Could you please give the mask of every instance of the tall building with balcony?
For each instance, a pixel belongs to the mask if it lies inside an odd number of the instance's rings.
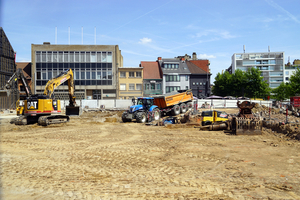
[[[284,52],[265,52],[261,53],[234,53],[232,57],[232,62],[230,68],[227,70],[231,73],[235,73],[236,69],[241,69],[242,71],[246,71],[251,68],[253,67],[257,68],[261,71],[261,75],[265,81],[269,84],[270,88],[275,88],[279,86],[282,82],[286,82],[285,77],[286,77],[284,65]]]
[[[119,49],[118,45],[52,45],[49,43],[45,43],[41,45],[37,44],[32,44],[31,48],[32,62],[32,72],[33,92],[37,94],[43,93],[47,81],[55,77],[62,72],[68,69],[72,69],[75,81],[75,93],[76,99],[113,99],[118,98],[118,94],[117,90],[118,84],[118,68],[123,66],[123,58]],[[69,98],[68,93],[68,87],[66,82],[64,85],[59,86],[54,93],[56,99],[66,100]]]

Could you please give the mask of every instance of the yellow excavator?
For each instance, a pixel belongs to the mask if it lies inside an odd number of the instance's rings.
[[[29,95],[24,102],[24,115],[17,118],[13,121],[17,125],[23,125],[37,123],[40,125],[45,126],[52,124],[64,123],[69,121],[69,115],[79,115],[80,111],[78,106],[76,106],[75,97],[74,95],[75,89],[73,71],[70,69],[61,73],[57,76],[47,82],[43,95],[36,94],[34,95]],[[60,100],[56,100],[54,97],[54,90],[68,80],[69,96],[69,106],[66,106],[66,115],[62,115],[61,112]]]

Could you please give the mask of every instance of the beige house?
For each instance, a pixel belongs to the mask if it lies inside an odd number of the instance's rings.
[[[130,99],[143,96],[143,69],[142,67],[132,68],[124,68],[119,67],[118,69],[119,85],[119,95],[118,95],[120,99]]]

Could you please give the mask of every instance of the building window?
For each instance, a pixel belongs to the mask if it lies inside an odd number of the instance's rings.
[[[135,88],[135,84],[129,84],[129,90],[134,90]]]
[[[186,90],[187,89],[190,87],[186,86]]]
[[[200,82],[200,85],[202,85],[202,82]]]
[[[187,75],[186,74],[185,80],[188,81],[189,76]]]
[[[129,72],[129,76],[130,78],[134,77],[134,72]]]
[[[195,85],[195,82],[193,82],[193,85]]]
[[[289,71],[286,71],[285,74],[288,75],[289,75]]]
[[[179,75],[166,75],[166,82],[179,82],[180,80],[180,79]]]
[[[284,78],[286,79],[287,82],[289,79],[289,77]]]
[[[41,72],[37,72],[37,80],[40,80],[41,78]]]
[[[196,81],[196,85],[199,85],[198,81],[197,83]]]
[[[156,85],[156,90],[161,90],[161,85],[162,84],[158,83]]]
[[[136,77],[137,77],[141,78],[142,76],[141,77],[141,72],[136,72]]]
[[[126,72],[120,72],[120,77],[122,78],[126,78]]]
[[[142,90],[142,85],[140,84],[136,84],[136,90]]]
[[[120,84],[120,90],[126,90],[126,84]]]
[[[180,86],[167,86],[166,89],[166,93],[169,93],[175,91],[180,90]]]

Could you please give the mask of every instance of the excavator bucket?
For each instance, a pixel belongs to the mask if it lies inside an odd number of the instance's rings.
[[[262,122],[260,119],[256,118],[252,118],[250,119],[237,117],[236,120],[236,135],[261,135],[262,133]]]
[[[66,115],[80,115],[80,107],[78,106],[66,106]]]
[[[11,94],[10,93],[8,90],[0,90],[0,97],[7,97]]]

